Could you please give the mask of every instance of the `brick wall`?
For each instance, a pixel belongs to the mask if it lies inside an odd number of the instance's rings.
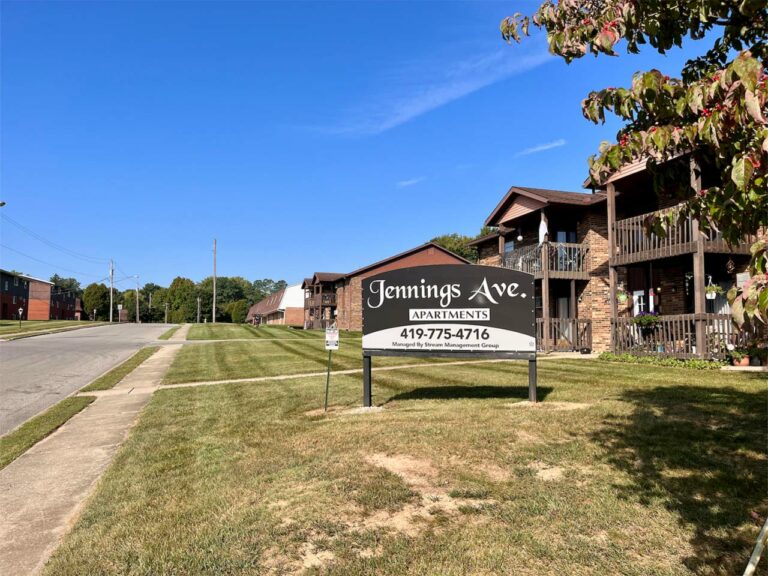
[[[51,285],[41,282],[29,280],[29,299],[28,303],[29,309],[27,315],[27,320],[50,320],[50,314],[51,290]]]
[[[448,264],[464,264],[464,262],[439,249],[428,245],[423,250],[366,271],[337,284],[337,326],[343,330],[362,330],[362,279],[388,271],[403,268],[427,265]]]
[[[302,327],[304,323],[304,308],[293,307],[285,308],[284,320],[284,324],[291,326],[295,326]]]

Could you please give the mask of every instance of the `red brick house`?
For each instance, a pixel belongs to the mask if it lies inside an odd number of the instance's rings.
[[[303,301],[303,292],[301,286],[297,284],[278,290],[250,307],[246,317],[246,321],[253,324],[284,325],[299,327],[303,326],[304,309],[302,305]]]
[[[463,265],[471,262],[434,243],[430,242],[363,267],[342,276],[335,281],[336,320],[338,328],[344,330],[362,330],[362,280],[370,276],[396,269],[428,265],[449,264]]]
[[[608,303],[608,282],[606,193],[592,193],[560,191],[528,187],[512,186],[484,222],[486,226],[496,227],[498,231],[471,242],[478,250],[478,264],[502,266],[533,274],[536,288],[537,341],[542,351],[575,351],[583,349],[606,350],[610,348],[610,307]]]

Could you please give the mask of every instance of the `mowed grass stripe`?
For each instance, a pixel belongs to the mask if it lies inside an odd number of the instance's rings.
[[[158,339],[161,340],[169,340],[181,327],[182,326],[177,326],[168,330],[161,335]]]
[[[31,419],[15,430],[5,435],[0,438],[0,469],[4,468],[34,445],[51,434],[65,423],[73,416],[78,413],[95,400],[94,396],[75,396],[63,399],[43,413]]]
[[[360,406],[361,376],[335,376],[330,383],[331,414],[321,414],[325,377],[157,392],[79,519],[45,568],[45,575],[180,573],[241,575],[272,572],[302,573],[308,550],[323,558],[315,573],[351,576],[378,574],[515,574],[644,575],[729,574],[741,572],[759,530],[749,513],[768,514],[764,480],[768,473],[766,399],[768,381],[750,376],[647,368],[640,379],[632,366],[607,366],[600,361],[548,361],[540,364],[541,404],[532,408],[520,404],[527,396],[527,366],[520,362],[452,366],[426,365],[400,372],[380,372],[374,379],[375,400],[385,410],[357,416],[340,409]],[[426,489],[368,460],[374,454],[406,459]],[[408,506],[421,510],[424,516],[414,520]],[[443,493],[442,500],[429,499],[429,492]],[[279,347],[279,358],[291,352]],[[446,513],[443,502],[455,503]]]

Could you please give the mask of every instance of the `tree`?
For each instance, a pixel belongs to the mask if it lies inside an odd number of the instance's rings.
[[[283,280],[274,281],[274,280],[268,278],[256,280],[252,283],[252,288],[249,300],[250,304],[260,301],[269,295],[283,288],[287,287],[287,282]]]
[[[83,293],[83,301],[84,311],[87,315],[91,316],[96,309],[96,316],[94,320],[109,320],[109,288],[104,284],[91,283],[87,286]]]
[[[490,234],[496,232],[495,228],[487,226],[483,226],[478,234],[473,237],[462,235],[457,233],[445,234],[431,239],[430,242],[433,242],[446,249],[473,262],[477,262],[478,256],[477,250],[474,246],[469,246],[469,242]]]
[[[83,292],[80,283],[77,279],[60,277],[57,273],[50,277],[50,282],[63,291],[69,292],[73,293],[76,297],[82,297]]]
[[[169,321],[174,323],[193,322],[196,320],[197,303],[197,290],[195,284],[191,279],[180,277],[176,277],[172,282],[167,291],[167,301],[169,304]]]
[[[591,92],[582,103],[583,116],[595,123],[604,123],[606,111],[625,121],[614,142],[602,142],[598,154],[588,159],[591,178],[598,183],[622,165],[645,158],[657,192],[671,181],[681,182],[678,172],[687,155],[698,165],[714,169],[716,176],[712,183],[694,191],[685,178],[680,190],[685,204],[673,217],[697,216],[705,233],[716,229],[732,244],[768,225],[768,158],[768,94],[764,64],[768,51],[768,3],[764,0],[644,0],[560,1],[546,0],[531,17],[517,13],[501,22],[501,32],[505,40],[519,42],[532,25],[546,30],[550,51],[570,62],[587,54],[616,55],[616,46],[623,42],[628,53],[638,53],[646,43],[662,54],[685,39],[713,38],[709,52],[686,63],[679,78],[671,78],[656,70],[635,73],[630,88],[608,88]],[[735,289],[730,292],[734,317],[740,323],[754,318],[765,322],[768,317],[768,284],[765,273],[767,259],[764,242],[753,245],[751,266],[752,281],[746,290]],[[667,218],[648,222],[653,231],[663,234],[671,222]]]
[[[230,303],[225,307],[232,323],[241,323],[245,322],[248,309],[248,303],[244,298]]]

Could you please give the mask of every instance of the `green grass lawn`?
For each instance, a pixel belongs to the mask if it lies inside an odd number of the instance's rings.
[[[137,367],[161,348],[159,346],[142,348],[131,357],[122,363],[81,389],[82,392],[94,391],[111,389]]]
[[[61,401],[41,414],[31,419],[15,430],[5,435],[0,438],[0,469],[5,467],[35,444],[49,435],[96,399],[91,396],[76,396],[66,398]]]
[[[98,323],[87,321],[54,320],[42,321],[22,321],[20,325],[18,321],[10,320],[0,320],[0,337],[7,334],[13,334],[56,329],[76,326],[83,327],[98,325]]]
[[[187,340],[218,340],[241,339],[324,339],[324,330],[306,330],[296,329],[284,326],[265,326],[257,327],[247,324],[209,323],[205,324],[197,324],[192,326],[188,335]],[[361,338],[361,332],[341,331],[340,338]]]
[[[327,369],[328,353],[324,348],[324,340],[314,338],[301,341],[286,338],[282,340],[231,342],[224,341],[207,344],[187,345],[180,350],[163,380],[163,384],[258,377],[319,372]],[[332,370],[339,370],[362,368],[361,340],[349,340],[340,342],[340,349],[334,352],[332,358]],[[374,366],[418,363],[423,362],[440,362],[440,359],[393,358],[374,358]]]
[[[332,378],[330,414],[322,415],[324,378],[166,390],[156,393],[75,525],[46,567],[45,575],[170,574],[489,575],[714,575],[742,573],[759,530],[754,518],[768,515],[767,411],[768,381],[755,375],[717,373],[572,360],[540,363],[540,405],[526,405],[527,375],[524,363],[430,366],[374,374],[374,400],[383,410],[362,414],[348,410],[361,405],[360,375]]]

